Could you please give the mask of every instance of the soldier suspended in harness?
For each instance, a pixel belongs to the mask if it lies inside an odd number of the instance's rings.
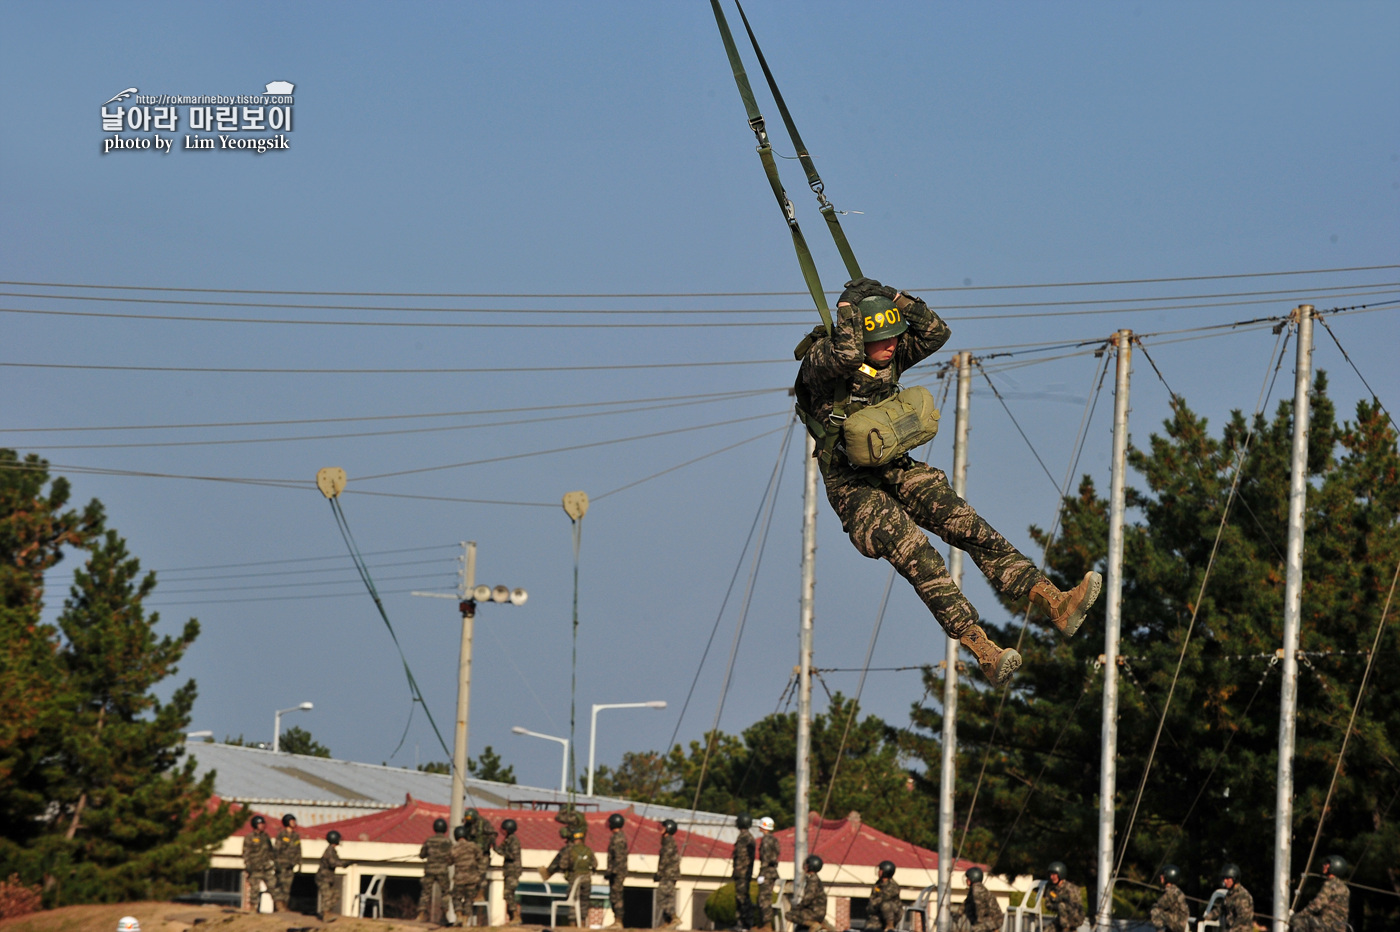
[[[944,562],[921,529],[931,530],[950,545],[966,552],[995,588],[1013,600],[1026,598],[1046,612],[1052,625],[1065,637],[1075,634],[1102,587],[1101,574],[1089,571],[1074,589],[1062,591],[954,491],[943,471],[914,461],[910,452],[934,437],[939,418],[930,393],[920,386],[900,390],[900,376],[943,346],[952,331],[923,301],[866,278],[847,282],[830,333],[824,326],[814,329],[794,350],[801,363],[795,387],[798,414],[814,439],[829,500],[858,551],[867,557],[885,559],[909,581],[944,630],[974,653],[987,679],[1000,687],[1022,663],[1018,651],[997,647],[979,624],[979,614],[952,580]]]

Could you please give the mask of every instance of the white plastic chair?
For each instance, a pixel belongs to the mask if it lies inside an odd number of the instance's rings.
[[[388,875],[382,874],[373,874],[370,883],[364,892],[356,895],[356,915],[363,918],[369,918],[368,909],[372,905],[375,911],[373,918],[383,918],[383,888]]]
[[[1219,919],[1211,920],[1203,918],[1218,905],[1222,903],[1227,893],[1226,889],[1220,888],[1213,892],[1201,914],[1201,918],[1197,920],[1196,925],[1197,932],[1204,932],[1208,929],[1218,929],[1220,925]]]
[[[912,905],[903,907],[900,918],[897,924],[897,929],[913,932],[915,928],[911,919],[916,915],[921,919],[920,931],[927,932],[931,928],[928,918],[930,904],[936,897],[938,887],[936,884],[925,887],[917,896]]]
[[[574,926],[585,926],[587,915],[587,907],[580,902],[580,888],[585,878],[577,877],[572,883],[566,897],[562,900],[557,900],[551,903],[551,926],[558,926],[558,911],[561,907],[573,910],[575,919]],[[591,883],[587,894],[591,897]]]

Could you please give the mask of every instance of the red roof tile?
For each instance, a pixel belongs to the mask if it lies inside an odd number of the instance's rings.
[[[940,862],[937,852],[906,842],[857,820],[823,820],[815,813],[810,813],[808,828],[808,841],[811,852],[820,855],[827,864],[850,866],[875,866],[886,859],[900,868],[936,871]],[[794,848],[795,827],[773,833],[780,840],[783,860],[792,860]],[[974,862],[959,859],[954,870],[958,872],[974,866]]]

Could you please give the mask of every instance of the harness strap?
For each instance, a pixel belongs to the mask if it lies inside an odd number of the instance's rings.
[[[739,92],[747,113],[749,125],[758,143],[757,149],[766,175],[789,229],[803,276],[828,334],[832,333],[833,323],[813,257],[795,217],[795,210],[782,185],[766,131],[765,121],[758,107],[732,35],[718,0],[710,0]]]
[[[743,10],[739,0],[734,1],[768,85],[796,151],[797,157],[807,177],[809,186],[816,196],[830,232],[851,279],[864,278],[863,274],[840,224],[836,209],[824,195],[824,184],[816,170],[814,163],[799,133]]]

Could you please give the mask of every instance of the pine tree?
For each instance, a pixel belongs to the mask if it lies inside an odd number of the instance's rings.
[[[23,652],[7,637],[5,689],[21,695],[25,718],[7,718],[3,753],[18,781],[2,783],[4,838],[0,843],[0,873],[18,872],[27,882],[43,881],[46,905],[163,897],[186,888],[208,863],[208,852],[232,832],[240,818],[224,804],[210,808],[214,775],[196,780],[193,761],[182,762],[184,733],[196,695],[193,680],[177,688],[166,703],[154,698],[152,687],[176,672],[176,665],[199,631],[192,618],[178,636],[156,636],[157,614],[146,612],[142,603],[156,587],[155,574],[143,575],[117,532],[103,529],[101,508],[94,501],[81,516],[61,511],[67,496],[66,484],[57,479],[47,500],[39,497],[44,478],[0,470],[5,557],[31,559],[29,573],[14,573],[7,559],[5,635],[15,634]],[[38,624],[41,590],[34,577],[53,563],[52,554],[61,543],[88,547],[91,555],[78,572],[56,627]],[[13,528],[29,529],[28,540],[12,533]],[[16,474],[29,479],[27,484],[10,481]]]

